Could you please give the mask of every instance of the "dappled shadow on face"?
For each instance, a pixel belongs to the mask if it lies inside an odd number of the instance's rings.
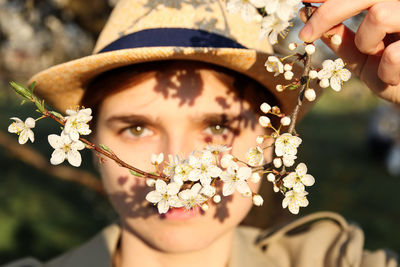
[[[233,198],[233,196],[231,195],[229,196],[221,197],[221,202],[217,204],[215,204],[215,213],[213,217],[215,219],[222,223],[229,217],[229,210],[228,206],[229,202],[232,202]],[[216,184],[217,190],[217,194],[218,194],[222,196],[222,185],[223,185],[222,181],[218,181]]]
[[[141,178],[137,178],[125,176],[118,177],[118,182],[121,186],[121,190],[115,193],[108,194],[111,201],[115,206],[119,214],[123,214],[125,216],[129,218],[146,218],[152,215],[156,214],[156,209],[145,198],[148,192],[150,192],[152,189],[145,184],[145,179]],[[122,187],[129,179],[135,179],[135,183],[129,187],[129,190],[124,190]]]
[[[186,104],[192,106],[193,106],[197,97],[201,95],[201,92],[204,85],[201,77],[199,72],[194,68],[186,68],[184,63],[180,69],[176,67],[172,69],[158,72],[155,77],[156,79],[156,85],[154,88],[155,91],[161,93],[166,99],[170,97],[180,99],[179,106]]]

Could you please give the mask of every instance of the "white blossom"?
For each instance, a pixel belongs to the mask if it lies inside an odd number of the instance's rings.
[[[163,173],[167,175],[167,176],[174,177],[176,168],[181,162],[180,158],[178,156],[174,156],[170,154],[168,155],[169,161],[167,164],[168,165],[164,167],[163,172]]]
[[[306,88],[304,95],[307,100],[311,102],[315,100],[316,98],[316,93],[314,89],[310,88],[308,88],[307,90]]]
[[[258,146],[254,147],[256,148],[251,148],[247,151],[246,156],[249,165],[252,166],[259,166],[263,164],[264,158],[263,150]]]
[[[234,157],[230,154],[226,154],[221,158],[221,162],[220,162],[222,167],[227,169],[228,168],[238,168],[238,164],[234,161]]]
[[[8,126],[8,132],[13,133],[17,133],[15,134],[19,135],[18,141],[20,145],[25,144],[28,140],[29,139],[33,144],[34,140],[34,134],[32,130],[35,126],[35,121],[33,118],[29,117],[24,122],[20,119],[16,117],[12,117],[14,118],[9,118],[15,121]]]
[[[272,45],[277,44],[278,40],[278,35],[285,36],[287,32],[287,28],[291,25],[288,21],[284,20],[280,20],[275,14],[273,14],[263,18],[260,32],[259,39],[266,39],[268,36],[269,43]]]
[[[281,61],[278,57],[274,56],[269,56],[266,62],[265,61],[265,66],[268,72],[275,72],[275,75],[273,76],[277,76],[282,73],[283,73],[283,65]]]
[[[252,172],[251,168],[247,167],[241,167],[237,169],[235,168],[229,168],[221,174],[221,179],[224,183],[223,186],[223,190],[222,192],[223,196],[227,196],[233,194],[235,190],[235,189],[240,193],[243,195],[247,195],[252,192],[251,191],[248,185],[246,180],[251,176]]]
[[[226,7],[228,12],[233,13],[238,13],[240,12],[243,19],[244,20],[249,23],[250,22],[257,18],[258,13],[256,9],[257,8],[261,8],[265,6],[265,4],[266,0],[229,0],[227,1],[227,5]]]
[[[276,14],[279,19],[283,21],[287,21],[294,17],[296,13],[298,5],[302,2],[299,0],[268,0],[266,5],[265,6],[265,11],[269,14]]]
[[[283,180],[283,184],[286,188],[291,189],[292,189],[296,192],[301,192],[305,190],[305,186],[312,186],[315,182],[315,180],[313,176],[309,174],[307,174],[307,168],[305,164],[301,163],[296,166],[295,172],[292,172],[286,176]]]
[[[262,197],[259,195],[257,194],[253,196],[252,200],[254,205],[257,206],[262,206],[264,201]]]
[[[206,150],[207,150],[214,154],[217,154],[229,151],[233,148],[231,147],[229,147],[225,145],[214,144],[212,145],[207,145]]]
[[[182,202],[185,208],[189,210],[190,209],[205,202],[207,198],[201,195],[200,191],[202,187],[199,183],[195,183],[190,189],[186,189],[180,192],[179,193],[178,195]]]
[[[297,157],[297,156],[289,154],[284,154],[282,158],[283,165],[287,166],[285,167],[290,167],[294,165],[295,161],[295,160]]]
[[[60,136],[56,135],[57,134],[52,134],[48,136],[48,141],[51,146],[55,149],[52,154],[50,160],[51,164],[56,165],[62,163],[66,158],[72,166],[79,167],[82,161],[80,153],[77,151],[85,148],[84,143],[79,140],[75,141],[71,139],[69,135],[68,135],[63,131]]]
[[[193,155],[189,156],[189,164],[191,168],[187,178],[191,181],[199,181],[204,186],[210,185],[212,178],[219,177],[222,171],[220,168],[215,165],[215,160],[213,155],[210,151],[206,150],[201,153],[200,157],[195,156]]]
[[[304,207],[308,206],[309,203],[306,197],[307,193],[306,191],[298,192],[293,191],[295,190],[291,190],[285,193],[285,198],[283,199],[282,206],[284,208],[288,207],[289,211],[294,214],[298,214],[299,210],[300,207]]]
[[[267,103],[263,102],[265,103],[262,103],[260,106],[260,110],[264,113],[266,114],[267,113],[271,110],[271,106]]]
[[[173,177],[173,181],[179,184],[181,184],[186,181],[189,180],[189,173],[191,172],[192,168],[186,161],[182,161],[176,165]],[[199,179],[200,177],[196,178]]]
[[[329,87],[330,83],[328,78],[324,78],[320,80],[319,84],[321,88],[325,88]]]
[[[76,141],[79,139],[79,135],[88,135],[92,132],[89,128],[88,122],[92,119],[91,115],[92,111],[89,107],[84,109],[79,110],[67,109],[65,113],[69,116],[64,117],[66,118],[65,128],[64,126],[64,132],[70,136],[71,140]]]
[[[277,138],[275,142],[275,153],[277,156],[292,155],[296,155],[297,153],[297,148],[301,143],[302,141],[300,137],[294,136],[289,133],[284,133]]]
[[[158,154],[159,155],[155,154],[152,154],[151,157],[151,163],[154,165],[158,165],[162,163],[164,159],[164,154],[162,153]]]
[[[351,72],[348,70],[344,68],[344,63],[342,59],[339,58],[334,61],[330,60],[325,60],[322,64],[323,68],[318,72],[318,78],[321,80],[320,84],[322,88],[325,88],[321,85],[326,85],[326,80],[323,79],[329,79],[329,84],[333,90],[338,91],[340,91],[342,86],[343,81],[347,81],[349,80],[351,76]],[[323,83],[322,80],[323,80],[325,81]]]
[[[200,193],[201,194],[208,197],[209,198],[213,197],[214,196],[216,192],[216,188],[214,186],[210,185],[206,185],[201,188]]]
[[[155,184],[155,190],[150,192],[145,196],[146,200],[154,204],[157,204],[158,212],[161,214],[166,213],[170,207],[182,207],[182,204],[177,195],[179,191],[180,187],[177,183],[171,183],[167,184],[164,180],[158,179]]]

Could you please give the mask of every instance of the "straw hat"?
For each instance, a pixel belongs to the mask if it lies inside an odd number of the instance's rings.
[[[292,91],[279,92],[275,90],[276,84],[286,83],[265,70],[264,64],[268,56],[273,54],[273,50],[266,40],[259,40],[260,23],[246,23],[239,14],[231,14],[226,11],[224,2],[217,0],[120,0],[114,9],[97,42],[92,55],[54,66],[39,73],[32,77],[30,82],[37,81],[36,93],[42,97],[55,108],[63,112],[68,108],[79,104],[87,84],[92,78],[108,70],[127,65],[145,62],[174,59],[202,61],[225,67],[244,74],[254,79],[269,89],[277,98],[283,111],[290,112],[296,103],[297,93]]]

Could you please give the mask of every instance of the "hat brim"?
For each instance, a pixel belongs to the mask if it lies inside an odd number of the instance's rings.
[[[85,87],[91,79],[106,71],[120,67],[145,62],[167,60],[191,60],[204,62],[222,66],[246,75],[257,81],[267,88],[276,98],[280,104],[281,110],[289,115],[297,103],[298,91],[287,90],[280,92],[275,90],[276,84],[287,84],[288,82],[283,79],[282,75],[274,77],[273,73],[266,72],[264,65],[266,60],[270,54],[264,53],[249,49],[231,48],[206,48],[202,47],[198,48],[186,47],[144,47],[142,48],[136,48],[119,50],[95,54],[54,66],[37,74],[30,79],[30,83],[34,81],[36,82],[35,92],[54,108],[62,112],[69,108],[79,105],[84,93]],[[298,118],[302,117],[312,105],[309,101],[305,100]],[[295,65],[294,70],[295,74],[301,71],[299,67]]]

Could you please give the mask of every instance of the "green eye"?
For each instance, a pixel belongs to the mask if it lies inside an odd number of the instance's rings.
[[[153,132],[151,130],[144,126],[140,125],[137,125],[130,127],[126,129],[127,133],[131,136],[136,137],[143,137],[152,135]]]
[[[207,128],[206,131],[209,134],[215,135],[219,135],[223,134],[227,131],[227,127],[219,124],[215,124],[217,125],[212,125]]]
[[[137,126],[129,128],[129,132],[133,135],[135,136],[139,136],[142,135],[143,131],[144,131],[144,127],[140,126]]]

